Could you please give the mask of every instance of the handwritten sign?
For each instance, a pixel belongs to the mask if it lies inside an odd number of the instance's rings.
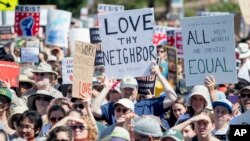
[[[123,12],[116,12],[105,14],[99,14],[100,28],[100,36],[102,41],[104,56],[104,62],[106,74],[108,78],[114,77],[119,79],[129,75],[129,76],[133,77],[150,76],[151,62],[152,60],[156,60],[156,49],[152,42],[153,38],[154,26],[154,14],[153,9],[147,8],[145,9],[134,10],[130,10]]]
[[[7,81],[11,83],[9,84],[13,87],[18,87],[19,85],[19,69],[20,69],[18,64],[17,63],[2,61],[0,61],[0,80]]]
[[[74,67],[73,78],[73,97],[82,97],[82,96],[87,94],[91,94],[92,88],[92,81],[94,69],[94,65],[96,50],[95,45],[90,44],[82,42],[76,41],[75,44],[75,51],[73,69]]]
[[[27,5],[18,5],[17,7],[16,5],[15,16],[15,32],[16,32],[18,36],[22,36],[27,37],[36,36],[38,33],[40,25],[40,8],[39,6]]]
[[[70,25],[71,17],[71,13],[66,11],[60,10],[49,9],[48,11],[48,15],[46,31],[46,44],[49,45],[68,48],[68,34]]]
[[[250,25],[250,11],[249,13],[250,1],[248,0],[239,0],[239,4],[241,12],[245,22],[246,23],[249,25]]]
[[[104,4],[98,4],[98,13],[114,12],[120,12],[124,11],[124,6],[122,5],[118,5]]]
[[[233,15],[223,15],[219,16],[199,17],[185,18],[181,20],[184,51],[184,56],[185,74],[187,87],[198,84],[203,84],[204,80],[206,76],[211,75],[215,76],[216,80],[218,84],[229,83],[236,83],[237,81],[236,63],[235,54],[234,26],[233,19]]]
[[[21,62],[25,63],[29,62],[33,62],[38,63],[39,61],[39,48],[37,47],[24,47],[26,48],[21,48]]]
[[[137,77],[136,78],[136,79],[138,83],[138,93],[144,95],[150,94],[148,93],[151,92],[154,96],[154,89],[155,85],[156,75],[150,75],[152,76]]]
[[[73,80],[73,66],[74,58],[72,57],[66,57],[68,58],[63,58],[62,61],[62,76],[63,84],[72,84]]]

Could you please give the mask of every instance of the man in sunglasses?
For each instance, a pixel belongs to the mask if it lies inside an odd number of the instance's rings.
[[[240,100],[243,110],[244,113],[240,115],[235,117],[230,121],[230,125],[240,125],[238,124],[242,125],[246,124],[249,125],[250,123],[250,117],[249,119],[250,115],[250,86],[248,86],[244,87],[244,88],[240,90],[239,95],[240,93]]]

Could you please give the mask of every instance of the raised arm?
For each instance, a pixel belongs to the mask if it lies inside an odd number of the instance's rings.
[[[217,100],[216,96],[215,93],[216,95],[215,84],[216,84],[215,79],[213,76],[209,76],[207,77],[206,77],[204,81],[205,85],[208,89],[210,94],[211,100],[211,102],[213,102]]]
[[[172,105],[177,98],[177,96],[173,88],[166,79],[161,73],[159,67],[156,63],[157,62],[151,62],[153,63],[152,70],[151,70],[153,74],[155,74],[159,79],[164,88],[164,90],[166,94],[165,99],[164,97],[163,108],[165,109]]]
[[[94,99],[92,107],[92,111],[94,115],[94,116],[99,117],[101,117],[102,116],[101,105],[105,99],[108,93],[115,81],[114,79],[110,80],[105,79],[104,86],[104,87],[100,94]]]

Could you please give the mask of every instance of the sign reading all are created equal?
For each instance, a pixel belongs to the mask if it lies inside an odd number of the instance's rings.
[[[197,17],[185,18],[181,20],[182,31],[184,51],[185,78],[187,86],[190,86],[198,84],[204,84],[204,77],[211,75],[215,76],[217,84],[228,83],[233,83],[237,82],[236,62],[235,51],[234,28],[233,15],[219,15],[221,16]]]

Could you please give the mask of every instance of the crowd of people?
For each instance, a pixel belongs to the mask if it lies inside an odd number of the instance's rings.
[[[160,58],[159,66],[154,61],[151,70],[152,75],[156,75],[156,81],[157,87],[160,86],[156,93],[149,93],[145,95],[138,93],[138,83],[136,78],[128,76],[120,80],[105,77],[105,73],[104,66],[95,66],[95,76],[93,76],[92,93],[77,98],[72,96],[73,84],[62,84],[62,58],[71,56],[69,50],[54,46],[45,46],[44,35],[29,40],[38,40],[40,44],[39,63],[24,63],[20,62],[20,47],[16,47],[21,43],[16,40],[4,46],[4,54],[0,56],[0,61],[18,62],[20,66],[19,87],[11,87],[9,80],[1,80],[0,97],[0,141],[20,141],[24,140],[31,141],[215,141],[219,140],[223,141],[230,140],[229,135],[230,125],[241,125],[250,124],[250,42],[247,41],[238,43],[236,49],[239,53],[238,76],[238,83],[234,84],[216,84],[216,79],[212,76],[206,77],[203,85],[196,85],[192,87],[185,87],[185,77],[183,71],[183,64],[178,63],[178,84],[175,88],[168,80],[168,63],[165,46],[157,46],[157,54]],[[71,28],[78,28],[75,22],[71,22]]]

